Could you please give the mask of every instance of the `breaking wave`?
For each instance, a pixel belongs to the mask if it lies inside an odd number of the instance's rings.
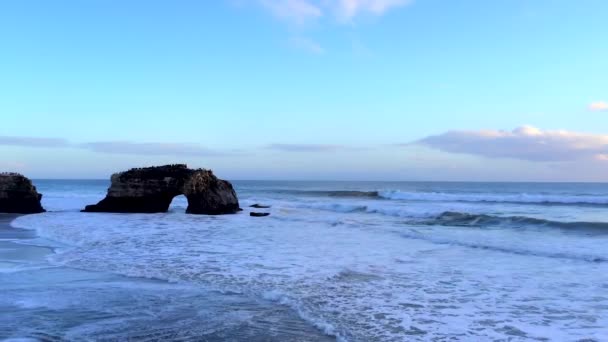
[[[421,224],[452,226],[462,226],[479,227],[488,226],[521,227],[526,226],[549,227],[568,229],[590,229],[608,232],[608,222],[564,222],[521,216],[496,216],[484,214],[476,214],[446,211],[432,219],[416,222]]]
[[[574,231],[581,231],[597,233],[608,233],[608,222],[568,221],[560,221],[524,216],[502,216],[486,214],[451,211],[446,211],[438,213],[426,212],[418,212],[406,207],[385,207],[359,204],[337,203],[309,203],[296,205],[300,208],[313,209],[340,213],[365,214],[374,214],[405,219],[405,223],[416,225],[429,225],[467,227],[521,228],[550,228]]]

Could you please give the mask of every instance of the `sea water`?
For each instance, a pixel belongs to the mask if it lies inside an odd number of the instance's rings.
[[[101,200],[109,184],[105,181],[36,180],[47,213],[15,218],[0,250],[0,338],[46,340],[193,340],[313,341],[337,339],[347,341],[441,341],[608,340],[608,184],[381,182],[300,182],[234,181],[244,212],[231,216],[198,216],[185,214],[186,198],[176,197],[168,213],[156,214],[79,213],[84,206]],[[250,210],[271,212],[271,217],[255,218],[248,215]],[[248,208],[255,203],[272,206],[269,210]]]

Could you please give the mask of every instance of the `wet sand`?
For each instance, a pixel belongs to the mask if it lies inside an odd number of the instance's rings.
[[[10,223],[21,215],[9,214],[0,214],[0,273],[5,273],[14,272],[30,268],[39,268],[46,264],[46,257],[53,252],[53,248],[20,243],[36,238],[36,233],[30,230],[18,229],[11,227]]]

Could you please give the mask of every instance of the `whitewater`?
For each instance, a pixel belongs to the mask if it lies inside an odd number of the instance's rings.
[[[234,182],[244,212],[225,216],[198,216],[185,214],[185,198],[176,198],[167,214],[124,214],[80,213],[80,209],[103,198],[108,181],[36,180],[47,213],[17,217],[10,225],[24,237],[2,239],[44,255],[40,258],[17,261],[0,252],[0,277],[4,290],[0,297],[0,310],[11,313],[0,318],[0,338],[51,340],[246,340],[435,341],[459,340],[490,341],[608,341],[608,184],[381,182]],[[249,218],[250,204],[271,205],[269,218]],[[39,286],[45,278],[57,286]]]

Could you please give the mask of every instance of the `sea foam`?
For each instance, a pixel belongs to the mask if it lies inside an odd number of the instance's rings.
[[[324,333],[348,341],[450,340],[510,340],[538,339],[559,340],[608,339],[608,299],[598,295],[608,290],[607,235],[602,233],[607,217],[601,204],[605,197],[585,191],[546,192],[545,187],[535,193],[497,191],[492,183],[484,193],[478,185],[424,184],[412,191],[410,183],[401,189],[373,194],[374,189],[391,188],[373,184],[354,190],[356,183],[338,189],[332,184],[319,186],[306,194],[307,187],[299,184],[295,190],[260,183],[236,184],[245,212],[227,217],[185,215],[177,198],[169,214],[83,214],[76,210],[96,201],[94,190],[86,196],[62,200],[70,195],[59,191],[46,198],[52,212],[17,218],[13,226],[37,231],[41,242],[47,240],[60,247],[49,258],[51,265],[167,281],[172,285],[203,286],[224,293],[234,293],[289,309]],[[253,202],[269,205],[270,217],[253,220],[246,213]],[[571,204],[556,206],[545,205],[552,202]]]

